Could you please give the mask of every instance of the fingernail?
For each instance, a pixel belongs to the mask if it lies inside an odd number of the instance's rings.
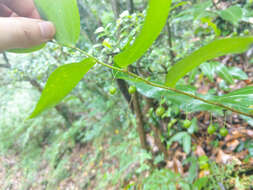
[[[54,27],[52,23],[50,22],[41,22],[40,21],[39,26],[41,32],[41,36],[45,39],[52,39],[55,33]]]

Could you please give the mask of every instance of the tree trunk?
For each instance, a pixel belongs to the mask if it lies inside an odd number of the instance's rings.
[[[120,14],[120,5],[118,0],[111,0],[111,4],[112,8],[115,18],[116,19],[118,19]]]
[[[129,13],[132,14],[134,13],[134,4],[133,0],[127,0],[127,4]]]

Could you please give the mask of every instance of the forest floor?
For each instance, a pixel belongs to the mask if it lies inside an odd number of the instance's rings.
[[[93,157],[96,157],[95,152],[91,144],[85,146],[81,146],[77,145],[69,156],[69,160],[64,167],[67,171],[67,177],[65,177],[60,181],[47,181],[50,177],[50,166],[46,162],[41,164],[39,168],[34,175],[30,180],[24,177],[25,171],[18,167],[19,163],[19,157],[14,155],[6,157],[4,156],[0,156],[0,190],[45,190],[49,189],[66,190],[94,190],[99,183],[97,178],[97,174],[101,175],[111,173],[117,168],[116,160],[112,160],[106,159],[105,155],[102,157],[97,159],[93,159]],[[112,166],[109,169],[105,170],[102,165],[106,162]],[[107,186],[106,190],[112,190],[120,188],[116,185],[110,187]],[[83,163],[88,159],[89,161],[87,165]]]

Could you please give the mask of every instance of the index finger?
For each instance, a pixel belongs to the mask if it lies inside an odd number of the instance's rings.
[[[40,16],[34,4],[34,1],[32,0],[0,0],[0,2],[2,2],[3,3],[13,11],[19,15],[19,16],[32,18],[39,19],[40,19]]]

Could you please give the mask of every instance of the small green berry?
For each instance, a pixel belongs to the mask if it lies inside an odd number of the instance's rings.
[[[209,166],[209,164],[207,163],[202,163],[204,164],[200,164],[200,169],[204,170],[208,170]]]
[[[211,126],[210,124],[207,130],[209,135],[210,134],[211,135],[215,133],[216,131],[216,127],[215,126],[211,124]]]
[[[162,116],[165,112],[165,108],[163,106],[159,106],[156,110],[156,114],[158,117]]]
[[[244,35],[249,35],[249,33],[250,33],[248,29],[244,30],[243,34],[244,32]]]
[[[111,87],[109,90],[109,92],[112,96],[113,95],[116,93],[117,89],[115,87]]]
[[[189,120],[187,119],[183,121],[183,127],[185,128],[189,128],[191,126],[192,122]]]
[[[224,127],[225,128],[221,128],[219,132],[221,136],[225,137],[226,136],[228,135],[228,130]]]
[[[233,32],[232,35],[233,36],[238,36],[238,33],[237,32]]]
[[[136,91],[136,87],[134,86],[130,86],[128,89],[129,94],[134,94]]]
[[[200,156],[198,160],[198,163],[200,167],[200,169],[208,169],[209,168],[209,164],[208,161],[209,161],[208,157],[205,155],[201,156]]]
[[[201,155],[203,156],[199,156],[198,160],[200,161],[198,162],[208,162],[209,158],[205,155]]]

